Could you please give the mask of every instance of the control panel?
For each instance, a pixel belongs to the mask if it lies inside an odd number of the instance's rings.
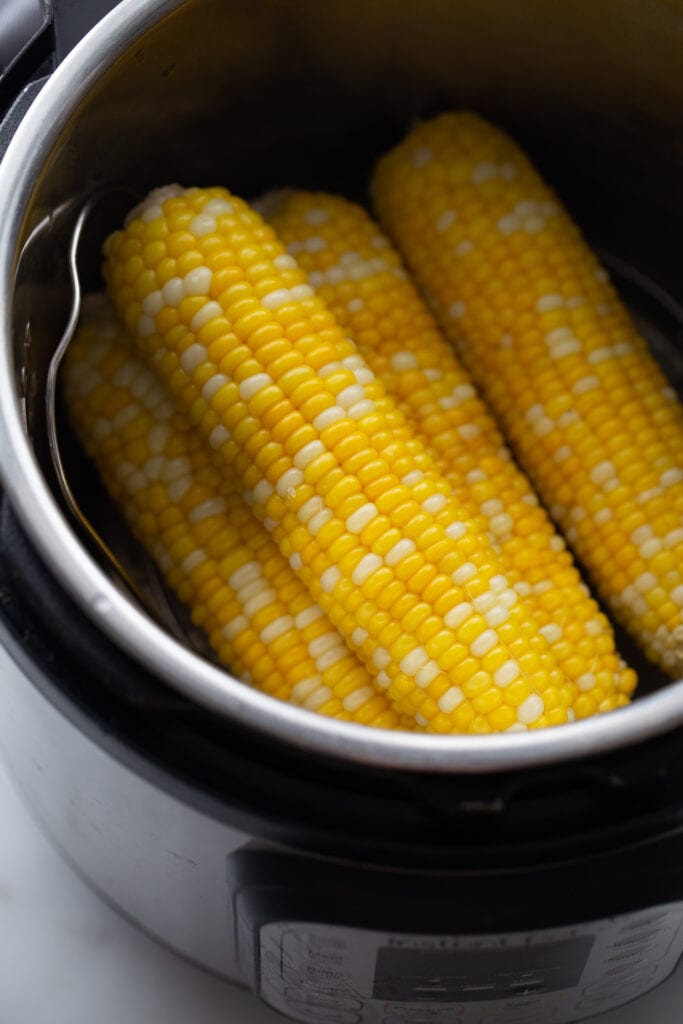
[[[291,1018],[311,1024],[570,1024],[630,1002],[658,985],[673,972],[683,949],[683,901],[603,920],[535,931],[502,934],[456,935],[397,934],[301,921],[273,921],[259,928],[260,990],[264,1000]]]

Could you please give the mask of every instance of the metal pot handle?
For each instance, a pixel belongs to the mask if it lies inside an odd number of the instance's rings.
[[[27,110],[49,76],[45,73],[54,69],[50,54],[52,47],[52,37],[49,31],[53,18],[53,0],[0,0],[0,159],[2,159],[12,137]]]
[[[48,79],[54,68],[94,25],[118,4],[121,0],[0,0],[0,158],[1,160],[17,127],[37,94]]]
[[[0,6],[0,81],[4,77],[30,45],[43,31],[52,20],[52,0],[4,0]]]

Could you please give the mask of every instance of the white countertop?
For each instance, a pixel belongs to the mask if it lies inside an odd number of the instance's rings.
[[[0,1024],[133,1024],[282,1024],[283,1018],[256,1001],[249,994],[198,969],[146,937],[101,901],[66,865],[38,829],[12,787],[0,763]]]
[[[146,1024],[281,1024],[284,1019],[259,1003],[247,993],[200,970],[152,941],[126,922],[86,887],[47,842],[14,791],[4,769],[0,764],[0,1024]],[[635,1005],[590,1020],[596,1024],[641,1024],[646,1019],[658,1024],[679,1024],[683,979],[681,969],[677,975]]]

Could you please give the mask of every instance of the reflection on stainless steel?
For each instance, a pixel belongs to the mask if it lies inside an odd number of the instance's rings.
[[[78,532],[104,560],[105,568],[113,571],[129,593],[145,611],[182,642],[193,644],[191,637],[181,625],[169,602],[153,563],[143,551],[137,555],[145,561],[145,569],[153,590],[143,588],[124,566],[123,559],[115,553],[82,510],[75,496],[65,471],[60,448],[57,410],[59,374],[61,364],[78,324],[83,296],[79,273],[79,254],[84,227],[96,207],[101,208],[106,202],[123,194],[130,200],[136,201],[140,196],[128,188],[113,185],[101,188],[92,193],[78,215],[72,233],[69,248],[69,266],[71,290],[71,308],[67,324],[48,366],[45,394],[46,424],[48,445],[59,490]]]

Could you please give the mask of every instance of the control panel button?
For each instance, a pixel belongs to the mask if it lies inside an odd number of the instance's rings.
[[[657,933],[648,932],[635,937],[622,940],[611,945],[609,952],[613,955],[617,956],[623,954],[627,954],[633,950],[639,951],[656,948],[657,944]]]
[[[333,969],[337,966],[344,964],[344,955],[340,952],[335,952],[327,950],[319,950],[312,948],[307,948],[304,953],[305,963],[323,968],[329,968]]]
[[[334,959],[326,962],[323,955],[323,962],[313,961],[308,957],[306,948],[302,948],[302,943],[290,934],[286,936],[281,948],[282,956],[281,976],[287,986],[297,990],[306,989],[331,997],[346,996],[350,995],[348,974],[344,969],[344,962],[338,963],[335,952],[331,954]]]
[[[340,996],[350,996],[349,985],[341,981],[324,981],[320,980],[312,984],[308,980],[305,984],[305,988],[309,991],[317,994],[337,997]]]
[[[605,979],[612,979],[628,977],[636,973],[644,975],[647,971],[650,976],[656,973],[659,968],[658,963],[646,963],[640,964],[632,962],[627,962],[613,965],[604,972]]]
[[[620,930],[620,934],[625,934],[643,929],[656,927],[661,931],[671,923],[672,915],[667,911],[646,914],[642,917],[623,925]]]
[[[640,962],[646,954],[649,960],[658,959],[660,958],[651,954],[656,953],[656,947],[650,947],[646,946],[642,947],[633,948],[627,951],[619,951],[612,955],[607,957],[605,961],[605,965],[610,967],[621,963],[632,962]]]
[[[650,929],[636,932],[613,943],[611,947],[614,950],[625,949],[635,945],[639,945],[645,943],[650,943],[661,933],[660,929],[654,930]]]
[[[360,1010],[364,1007],[361,999],[345,996],[327,996],[316,991],[300,987],[286,986],[284,995],[290,1000],[296,1000],[307,1006],[345,1010]]]
[[[301,987],[307,991],[321,994],[329,997],[348,996],[352,996],[355,994],[350,988],[348,977],[342,976],[335,978],[312,977],[307,974],[302,978]]]
[[[585,997],[598,996],[605,994],[616,994],[637,984],[641,985],[655,974],[657,970],[656,965],[643,964],[639,966],[634,965],[631,972],[614,977],[601,979],[584,987],[581,991],[581,995]]]
[[[546,986],[542,980],[531,980],[525,981],[521,981],[510,983],[509,990],[511,994],[517,994],[525,996],[537,993],[541,993],[546,990]]]
[[[607,975],[605,979],[605,984],[611,986],[616,982],[621,985],[628,984],[637,980],[641,984],[648,981],[658,973],[659,968],[657,964],[644,964],[638,965],[632,965],[631,969],[627,972],[622,973],[617,976]]]
[[[606,1004],[615,1005],[620,1005],[643,992],[643,984],[641,980],[635,979],[616,988],[605,988],[590,995],[584,996],[577,1004],[577,1008],[593,1012],[597,1012],[601,1006]]]

